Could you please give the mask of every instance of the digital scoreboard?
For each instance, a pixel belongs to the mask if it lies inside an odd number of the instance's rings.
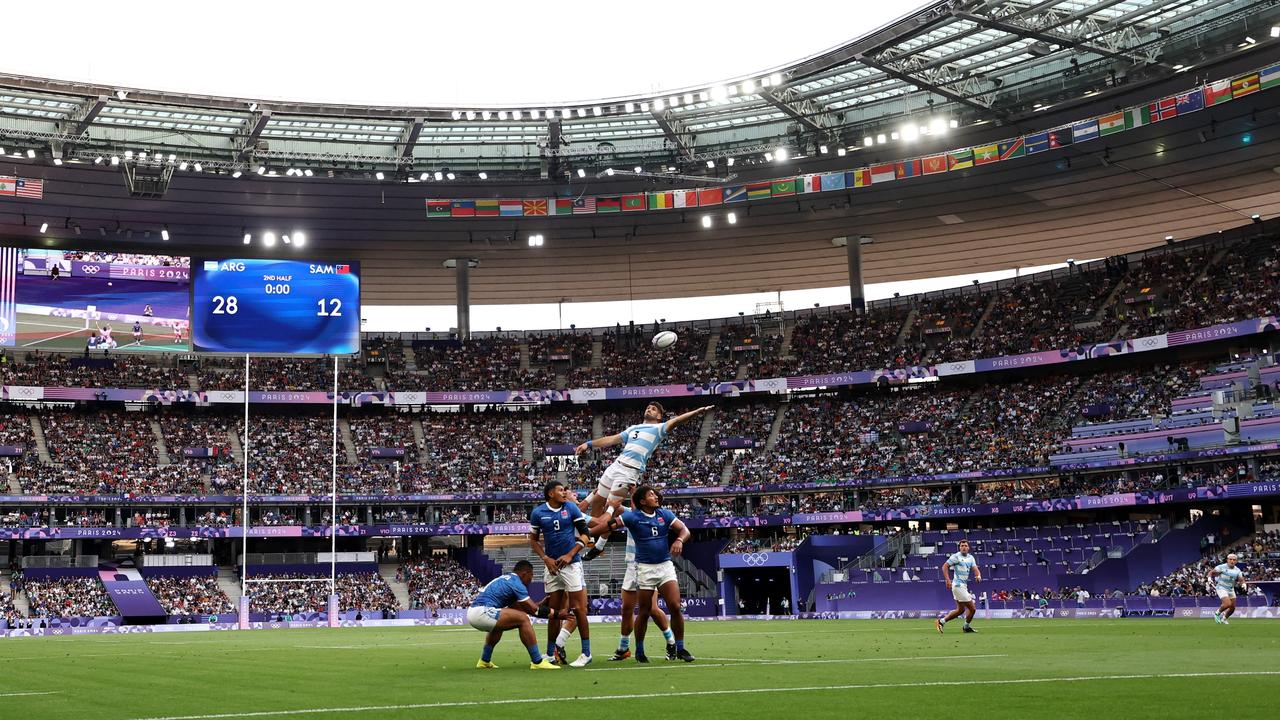
[[[359,267],[357,263],[344,264],[274,259],[198,259],[192,261],[192,340],[196,350],[210,352],[291,354],[354,354],[360,351],[360,304]]]

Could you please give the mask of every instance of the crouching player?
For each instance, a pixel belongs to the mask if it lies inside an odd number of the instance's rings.
[[[635,490],[632,500],[632,509],[622,513],[620,517],[603,516],[592,521],[592,533],[606,533],[620,526],[625,526],[636,547],[635,564],[638,616],[635,622],[635,657],[638,663],[650,662],[645,653],[644,640],[656,593],[665,601],[670,617],[670,626],[675,638],[676,658],[690,663],[696,659],[684,646],[684,621],[678,584],[671,557],[682,553],[684,544],[690,537],[690,531],[671,511],[661,507],[661,494],[649,484],[642,484]],[[669,535],[674,530],[678,535],[674,542],[669,542]]]
[[[487,633],[481,658],[476,665],[476,669],[495,669],[499,667],[491,662],[494,648],[506,630],[517,629],[522,643],[528,651],[531,661],[530,670],[556,670],[560,668],[542,655],[529,615],[535,615],[544,619],[551,617],[554,612],[545,606],[540,607],[530,599],[527,587],[533,580],[533,565],[524,559],[515,564],[514,572],[502,575],[489,582],[474,600],[467,612],[467,618],[472,627]]]

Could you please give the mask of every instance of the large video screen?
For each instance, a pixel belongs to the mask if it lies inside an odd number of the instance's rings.
[[[212,352],[302,354],[356,354],[360,348],[360,289],[358,264],[291,260],[230,258],[226,259],[197,259],[193,265],[193,338],[195,349]]]
[[[181,256],[43,249],[4,249],[0,257],[0,344],[28,350],[70,351],[97,350],[151,352],[188,352],[191,348],[188,330],[190,318],[190,258]]]

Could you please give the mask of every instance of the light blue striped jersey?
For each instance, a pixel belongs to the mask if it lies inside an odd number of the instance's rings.
[[[956,552],[947,559],[946,564],[950,569],[953,585],[957,585],[967,587],[970,574],[976,565],[976,560],[972,554],[966,555]]]
[[[623,449],[617,460],[627,466],[640,471],[644,471],[648,461],[656,447],[667,435],[665,422],[639,424],[628,427],[621,434],[623,441]]]
[[[624,531],[626,535],[625,554],[625,561],[628,563],[632,563],[636,561],[636,547],[634,539],[630,532],[625,532],[625,525],[624,527]]]
[[[1226,563],[1222,563],[1215,567],[1215,571],[1217,571],[1216,580],[1217,586],[1223,589],[1232,590],[1236,587],[1238,580],[1242,577],[1243,573],[1239,566],[1232,567]]]

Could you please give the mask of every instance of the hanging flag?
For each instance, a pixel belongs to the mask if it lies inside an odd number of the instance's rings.
[[[548,201],[550,207],[553,215],[567,215],[574,214],[576,204],[574,200],[569,198],[555,198]]]
[[[971,147],[951,152],[948,159],[949,170],[954,170],[965,169],[973,167],[973,152]]]
[[[802,193],[811,193],[821,191],[821,186],[820,175],[815,174],[805,175],[798,179],[797,184],[797,192]]]
[[[649,193],[647,203],[649,209],[653,210],[674,208],[674,193],[670,191],[662,192]]]
[[[1260,86],[1263,91],[1280,85],[1280,64],[1263,69],[1260,74]]]
[[[42,199],[44,191],[43,180],[35,179],[25,179],[20,177],[16,179],[15,196],[20,197],[34,199]]]
[[[917,158],[898,162],[894,166],[896,178],[900,179],[904,178],[917,177],[923,174],[922,165],[921,160]]]
[[[1130,108],[1125,111],[1125,129],[1128,130],[1147,125],[1152,122],[1150,110],[1148,106],[1140,106],[1142,107]]]
[[[1177,115],[1184,115],[1191,112],[1202,110],[1204,106],[1204,95],[1198,88],[1197,90],[1175,96],[1176,108]]]
[[[705,207],[719,205],[724,202],[724,188],[708,188],[698,190],[697,207]]]
[[[644,193],[638,194],[623,195],[621,199],[621,207],[624,212],[643,211],[647,209],[646,202],[646,197]]]
[[[475,217],[475,202],[472,200],[452,200],[451,203],[451,217]]]
[[[0,176],[0,196],[11,196],[16,194],[16,184],[17,178],[9,176]]]
[[[972,148],[974,156],[974,165],[982,165],[999,161],[999,153],[998,144],[988,144],[990,145],[978,146]]]
[[[475,216],[480,217],[492,217],[500,215],[499,202],[497,199],[479,199],[475,201]]]
[[[1076,143],[1098,139],[1100,135],[1099,123],[1097,119],[1093,119],[1072,125],[1071,130],[1072,140]]]
[[[938,155],[926,157],[922,159],[922,171],[924,175],[943,173],[947,171],[947,157],[944,153],[943,155]]]
[[[1025,146],[1023,138],[1020,137],[1012,140],[999,143],[999,152],[1000,160],[1006,160],[1025,156]]]
[[[896,180],[896,175],[895,166],[892,164],[881,164],[883,165],[872,166],[869,168],[872,184]]]
[[[1211,107],[1232,100],[1232,84],[1230,80],[1220,80],[1204,86],[1204,104]]]
[[[1103,116],[1099,118],[1099,135],[1105,136],[1124,131],[1125,129],[1124,112],[1116,112],[1111,114]]]
[[[578,215],[585,214],[595,214],[597,211],[597,201],[595,197],[591,196],[582,196],[572,200],[572,214]]]
[[[1026,150],[1026,154],[1031,155],[1049,150],[1049,132],[1044,132],[1025,136],[1024,138]]]
[[[674,208],[687,208],[698,207],[699,203],[698,191],[694,190],[677,190],[673,192],[674,198]]]
[[[622,196],[597,196],[595,200],[597,214],[614,213],[621,212],[622,208]]]
[[[1170,97],[1153,102],[1148,105],[1151,122],[1157,122],[1173,118],[1177,116],[1177,106],[1175,98]]]
[[[726,204],[746,201],[748,198],[747,186],[732,186],[724,188],[723,201]]]
[[[849,172],[850,178],[853,182],[853,187],[866,187],[872,184],[870,172],[868,168],[860,168]]]
[[[1073,136],[1070,128],[1061,128],[1048,132],[1049,140],[1049,149],[1055,149],[1073,144]]]
[[[746,192],[747,198],[752,200],[761,199],[766,199],[771,197],[771,193],[772,183],[768,181],[765,182],[746,184]],[[726,199],[726,203],[731,200]]]
[[[523,215],[523,204],[521,200],[517,199],[501,199],[498,201],[499,207],[499,212],[500,216],[509,217],[513,216],[518,217]]]
[[[534,199],[532,200],[522,200],[522,214],[525,216],[548,216],[548,201],[544,199]]]
[[[451,217],[451,203],[447,200],[426,200],[427,217],[432,218]],[[4,192],[5,182],[6,178],[0,178],[0,195],[9,194],[13,194],[12,189],[9,193]]]
[[[821,189],[825,191],[840,190],[846,188],[846,177],[844,172],[838,172],[836,173],[824,173],[821,177]]]
[[[792,178],[775,180],[772,184],[772,197],[782,197],[795,195],[797,191],[796,184],[796,179]]]
[[[1258,73],[1252,73],[1232,80],[1232,94],[1233,98],[1237,98],[1257,92],[1260,88],[1260,77]]]

